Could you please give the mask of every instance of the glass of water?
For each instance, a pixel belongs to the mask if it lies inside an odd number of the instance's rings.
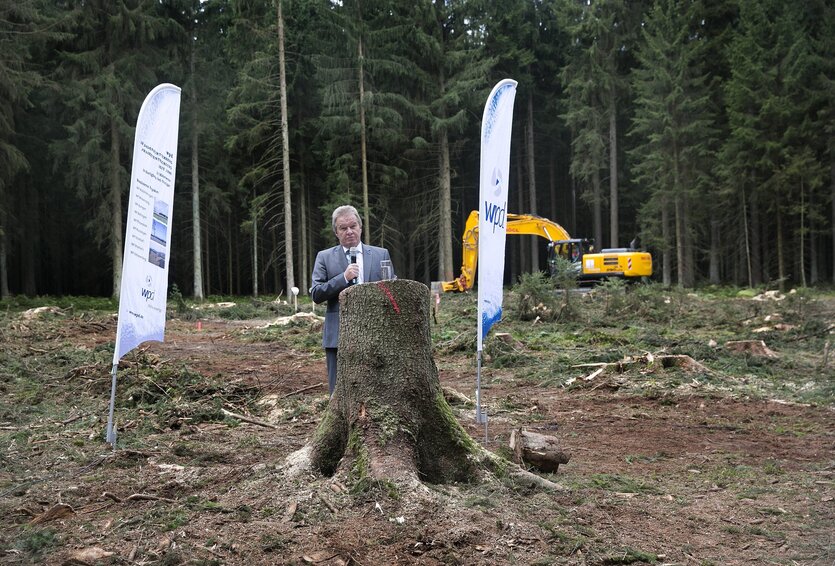
[[[388,280],[393,279],[393,268],[391,260],[383,260],[380,262],[381,274],[381,280]]]

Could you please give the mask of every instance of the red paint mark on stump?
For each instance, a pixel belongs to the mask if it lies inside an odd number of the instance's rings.
[[[397,314],[400,314],[400,309],[393,295],[388,287],[382,282],[378,282],[378,287],[386,294],[394,309]]]

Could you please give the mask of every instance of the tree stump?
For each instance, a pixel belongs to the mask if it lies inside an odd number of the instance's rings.
[[[518,464],[527,464],[544,472],[557,472],[559,465],[569,462],[570,456],[561,450],[557,438],[521,429],[514,429],[511,433],[509,445],[514,455],[514,461]]]
[[[429,291],[423,284],[406,280],[395,280],[363,284],[347,288],[340,296],[340,330],[336,389],[313,440],[311,459],[314,467],[327,476],[335,473],[347,451],[356,472],[370,478],[439,483],[468,481],[476,471],[472,455],[479,448],[455,419],[444,397],[431,351]]]
[[[726,341],[725,346],[729,351],[748,354],[754,356],[770,358],[778,358],[777,354],[769,348],[768,348],[763,340],[743,340],[739,341]]]
[[[422,482],[436,483],[467,482],[498,472],[517,483],[551,489],[564,489],[487,451],[471,438],[458,422],[444,397],[432,354],[429,324],[430,295],[425,285],[407,279],[355,285],[343,291],[340,297],[340,332],[336,389],[310,444],[286,459],[291,475],[310,467],[329,477],[341,470],[350,472],[355,479],[387,480],[408,488],[422,487]]]

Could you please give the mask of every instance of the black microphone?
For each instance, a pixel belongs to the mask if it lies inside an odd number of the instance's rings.
[[[350,263],[352,264],[356,264],[357,262],[357,248],[352,246],[349,250],[350,258]],[[357,284],[359,279],[355,277],[351,280],[351,284]]]

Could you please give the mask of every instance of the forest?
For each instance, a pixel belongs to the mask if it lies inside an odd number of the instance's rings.
[[[503,0],[0,0],[0,295],[118,295],[136,114],[147,92],[164,81],[182,88],[170,280],[186,296],[284,294],[295,285],[307,292],[314,253],[335,243],[329,216],[335,205],[353,203],[364,217],[364,242],[390,248],[399,277],[426,282],[453,279],[461,259],[461,231],[469,211],[477,208],[480,120],[487,93],[503,77],[518,80],[512,144],[509,212],[539,214],[561,223],[573,237],[591,237],[602,247],[624,247],[637,236],[654,257],[654,278],[665,285],[814,286],[835,282],[835,7],[828,0]],[[506,283],[541,268],[545,247],[522,237],[508,240]]]

